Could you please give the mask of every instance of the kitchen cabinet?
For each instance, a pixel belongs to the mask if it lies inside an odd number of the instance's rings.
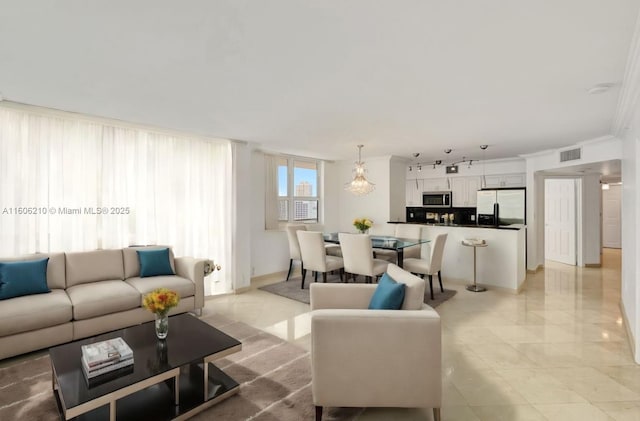
[[[422,206],[423,179],[411,179],[406,181],[406,206]]]
[[[451,189],[450,185],[447,178],[429,178],[423,180],[423,184],[424,192],[448,191],[452,190]]]
[[[475,207],[476,205],[477,192],[481,187],[481,181],[480,177],[458,177],[454,178],[451,178],[452,204],[453,207]]]
[[[516,173],[514,174],[488,175],[485,176],[486,188],[498,188],[521,187],[526,187],[526,173]]]

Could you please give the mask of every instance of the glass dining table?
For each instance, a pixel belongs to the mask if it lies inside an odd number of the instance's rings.
[[[421,244],[430,242],[430,239],[411,239],[380,235],[370,235],[373,249],[382,249],[395,251],[397,255],[397,264],[399,267],[403,267],[404,250],[409,247],[416,246]],[[323,234],[324,241],[330,243],[339,244],[339,237],[337,232],[332,233],[327,233]]]

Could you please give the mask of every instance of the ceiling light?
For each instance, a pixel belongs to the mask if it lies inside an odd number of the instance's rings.
[[[361,150],[364,145],[357,145],[358,149],[358,161],[355,162],[354,173],[354,179],[350,182],[345,184],[345,189],[355,195],[360,196],[365,195],[371,192],[375,189],[375,185],[367,180],[365,176],[366,170],[364,164],[361,159]]]
[[[603,183],[602,186],[602,190],[609,190],[610,188],[609,184],[607,183]]]
[[[616,85],[613,83],[601,83],[594,85],[586,91],[590,94],[600,94],[606,92]]]

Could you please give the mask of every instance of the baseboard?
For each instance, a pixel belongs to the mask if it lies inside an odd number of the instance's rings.
[[[525,276],[525,280],[518,286],[516,293],[519,294],[520,294],[522,290],[526,287],[527,282],[527,278]]]
[[[593,263],[591,264],[584,264],[584,267],[591,268],[600,268],[602,267],[601,263]]]
[[[271,279],[269,278],[279,277],[283,280],[286,276],[288,271],[282,271],[280,272],[276,272],[268,274],[261,275],[253,277],[250,278],[250,282],[256,282]],[[295,268],[291,276],[295,276],[301,272],[296,268]]]
[[[534,274],[543,269],[544,269],[544,265],[543,264],[539,264],[535,269],[527,269],[526,272],[530,274]]]
[[[636,363],[640,363],[635,358],[636,354],[635,339],[630,329],[630,325],[624,305],[624,303],[621,299],[619,304],[625,327],[633,358]]]

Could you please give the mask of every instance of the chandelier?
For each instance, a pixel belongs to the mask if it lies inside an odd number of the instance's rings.
[[[355,164],[354,173],[354,177],[352,181],[345,184],[345,189],[355,195],[360,196],[368,194],[375,189],[375,185],[367,180],[365,176],[366,168],[365,170],[364,163],[361,159],[361,150],[364,145],[357,145],[358,149],[358,160]]]

